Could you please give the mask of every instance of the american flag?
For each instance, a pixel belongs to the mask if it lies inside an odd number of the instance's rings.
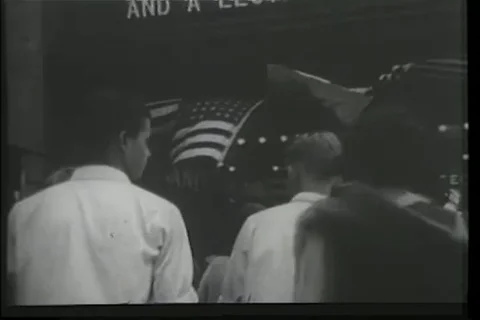
[[[238,132],[245,122],[256,108],[262,104],[263,100],[214,99],[184,103],[178,116],[177,129],[173,138],[173,148],[170,155],[174,164],[180,161],[197,157],[208,157],[213,159],[218,162],[222,162]]]
[[[149,108],[152,119],[152,132],[157,133],[168,129],[175,125],[176,121],[176,117],[178,113],[181,101],[181,99],[175,99],[162,100],[148,103],[145,105]]]

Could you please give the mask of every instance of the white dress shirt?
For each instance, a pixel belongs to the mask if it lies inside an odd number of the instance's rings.
[[[294,242],[297,220],[306,209],[319,200],[327,197],[316,193],[305,192],[297,195],[289,203],[268,209],[253,215],[248,218],[241,229],[237,238],[228,264],[219,302],[282,303],[294,302],[294,270],[295,266],[294,247]]]
[[[8,230],[8,274],[12,278],[17,305],[108,304],[124,304],[198,302],[197,296],[192,286],[193,271],[191,250],[183,219],[179,211],[174,205],[154,194],[133,185],[123,172],[108,166],[87,166],[76,169],[70,181],[51,187],[28,198],[17,204],[9,215]]]

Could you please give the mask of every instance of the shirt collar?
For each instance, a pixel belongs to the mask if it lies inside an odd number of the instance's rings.
[[[327,199],[327,195],[322,194],[313,192],[301,192],[294,196],[291,202],[306,202],[313,203],[323,199]]]
[[[110,166],[104,165],[87,165],[89,166],[78,167],[73,173],[71,180],[102,180],[111,181],[126,182],[130,183],[130,180],[126,174],[120,170]]]

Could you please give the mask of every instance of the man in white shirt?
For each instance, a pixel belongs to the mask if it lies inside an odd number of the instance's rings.
[[[342,152],[342,148],[339,140],[333,133],[325,132],[301,137],[295,141],[288,151],[287,160],[290,187],[297,193],[291,202],[265,210],[251,216],[247,219],[238,235],[228,263],[219,302],[283,303],[292,302],[294,297],[294,239],[297,220],[304,211],[316,202],[329,196],[332,186],[339,182],[339,162]]]
[[[18,203],[9,214],[8,229],[8,273],[17,305],[113,304],[124,304],[197,302],[197,296],[192,286],[193,269],[190,245],[183,219],[180,212],[172,203],[134,185],[131,181],[140,178],[150,155],[147,143],[151,131],[149,113],[142,103],[116,91],[104,91],[92,96],[85,104],[78,122],[82,128],[78,146],[84,146],[85,165],[77,168],[69,180],[46,189]]]

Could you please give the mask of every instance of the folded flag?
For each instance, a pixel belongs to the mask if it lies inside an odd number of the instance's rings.
[[[170,129],[175,125],[176,121],[176,117],[178,113],[181,101],[181,99],[170,99],[166,100],[162,100],[148,103],[145,105],[149,108],[152,119],[152,132],[155,133],[163,132]]]
[[[468,72],[468,61],[463,59],[431,59],[420,63],[410,63],[393,66],[390,72],[385,74],[380,75],[379,80],[382,81],[387,81],[398,80],[407,75],[412,76],[420,76],[426,78],[453,79],[465,79]]]
[[[184,102],[178,115],[178,120],[173,140],[173,148],[170,154],[174,164],[184,160],[199,157],[207,157],[213,159],[218,163],[222,162],[236,136],[241,128],[252,113],[262,104],[263,100],[214,99],[209,99],[201,101]]]
[[[367,94],[368,90],[349,89],[329,81],[318,76],[295,70],[279,65],[268,65],[268,76],[271,81],[279,83],[285,83],[298,84],[308,89],[312,97],[321,102],[323,106],[334,111],[340,121],[347,125],[354,123],[363,109],[370,103],[371,99]]]
[[[394,66],[389,73],[381,75],[375,89],[376,94],[382,92],[391,99],[395,99],[397,103],[402,100],[405,105],[410,106],[415,113],[432,125],[437,126],[446,124],[457,125],[462,125],[466,120],[466,111],[467,99],[466,101],[468,74],[468,61],[465,59],[429,59],[429,60]]]

